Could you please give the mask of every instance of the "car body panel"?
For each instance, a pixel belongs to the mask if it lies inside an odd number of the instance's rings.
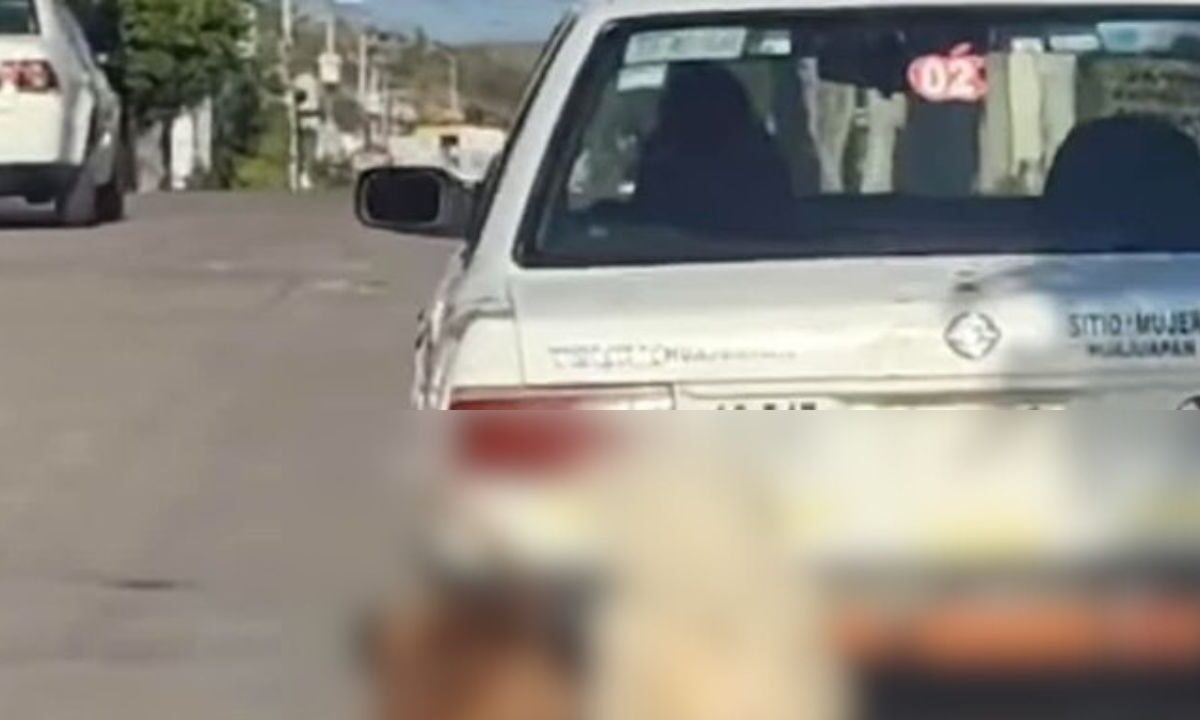
[[[512,280],[512,293],[523,351],[524,384],[637,383],[704,383],[742,381],[914,380],[922,378],[967,379],[982,389],[1019,381],[1029,389],[1033,378],[1062,376],[1068,386],[1086,387],[1128,374],[1196,377],[1196,356],[1192,353],[1146,359],[1106,357],[1072,326],[1091,314],[1130,315],[1200,307],[1191,279],[1200,268],[1200,258],[1043,258],[997,257],[804,261],[530,272]],[[993,318],[998,336],[986,356],[975,359],[959,356],[945,337],[954,320],[970,312]]]
[[[446,407],[453,387],[514,387],[651,382],[686,385],[838,382],[842,392],[857,381],[866,395],[889,394],[888,387],[935,394],[939,381],[947,396],[969,393],[997,394],[1016,385],[1026,392],[1080,393],[1088,387],[1129,384],[1131,378],[1166,389],[1153,400],[1174,407],[1192,396],[1198,374],[1195,353],[1165,351],[1151,359],[1108,354],[1071,326],[1081,317],[1108,313],[1134,323],[1200,308],[1191,280],[1200,258],[1175,256],[1005,256],[792,260],[662,266],[560,269],[522,268],[513,250],[559,117],[599,33],[617,20],[668,15],[872,8],[869,0],[744,0],[732,3],[709,0],[616,1],[592,3],[566,24],[511,144],[479,234],[440,285],[424,334],[414,398],[420,407]],[[997,324],[1002,337],[985,358],[965,359],[949,348],[945,336],[957,317],[978,312]],[[961,3],[903,1],[888,7],[961,7]],[[490,328],[461,343],[472,323],[485,317]],[[1102,7],[1116,2],[1073,2],[1045,5]],[[667,352],[674,360],[626,356]],[[1167,2],[1163,6],[1197,7],[1196,2]],[[986,7],[1031,5],[999,2]]]

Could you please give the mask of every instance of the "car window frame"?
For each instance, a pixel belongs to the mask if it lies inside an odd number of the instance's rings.
[[[501,153],[492,161],[482,181],[476,188],[476,201],[465,238],[467,244],[462,256],[464,265],[469,265],[480,244],[500,186],[510,164],[516,143],[524,130],[537,98],[541,92],[550,69],[578,20],[578,14],[571,12],[562,18],[543,47],[530,75]]]
[[[67,41],[79,56],[79,60],[89,73],[97,73],[101,71],[95,59],[94,51],[81,23],[73,10],[64,4],[60,4],[56,9]]]

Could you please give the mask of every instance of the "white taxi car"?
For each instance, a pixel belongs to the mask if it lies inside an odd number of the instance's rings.
[[[18,196],[34,203],[53,202],[58,222],[77,226],[118,219],[124,213],[123,192],[118,162],[121,106],[72,11],[60,0],[0,0],[0,196]]]
[[[362,177],[357,208],[366,223],[408,232],[460,236],[464,244],[428,309],[419,343],[415,402],[422,408],[616,407],[698,409],[785,409],[978,406],[1054,407],[1112,401],[1166,408],[1193,407],[1200,395],[1200,297],[1196,293],[1200,216],[1200,6],[1182,1],[1147,9],[1138,3],[996,3],[961,10],[960,3],[848,0],[615,0],[595,3],[564,23],[545,53],[507,149],[482,185],[468,189],[435,169],[382,169]]]
[[[458,410],[948,408],[1200,407],[1200,3],[891,0],[604,0],[566,19],[548,46],[505,151],[479,187],[466,187],[436,168],[383,168],[362,176],[356,206],[365,224],[410,233],[461,237],[463,244],[425,314],[418,349],[414,403],[423,408]],[[467,461],[486,472],[560,463],[581,438],[569,420],[468,422]],[[1047,652],[1101,656],[1081,612],[1059,606],[1006,625],[984,612],[973,626],[1020,654],[1048,639]],[[511,532],[521,534],[545,519],[532,496],[504,489]],[[1200,659],[1200,611],[1191,599],[1155,633],[1196,639],[1193,656]]]

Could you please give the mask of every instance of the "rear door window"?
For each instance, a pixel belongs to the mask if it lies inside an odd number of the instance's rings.
[[[71,10],[63,8],[60,14],[63,26],[68,39],[80,60],[89,70],[95,72],[99,70],[94,60],[91,46],[78,20]]]
[[[23,35],[36,34],[38,30],[37,15],[32,0],[0,0],[0,35]]]

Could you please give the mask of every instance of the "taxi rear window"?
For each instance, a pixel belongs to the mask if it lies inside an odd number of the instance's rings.
[[[893,10],[716,15],[642,21],[613,26],[598,42],[558,127],[517,258],[527,265],[579,265],[809,257],[969,254],[1200,252],[1200,14],[1193,11],[1132,6]]]
[[[36,34],[38,30],[36,11],[33,4],[33,0],[0,0],[0,35],[25,35]]]

